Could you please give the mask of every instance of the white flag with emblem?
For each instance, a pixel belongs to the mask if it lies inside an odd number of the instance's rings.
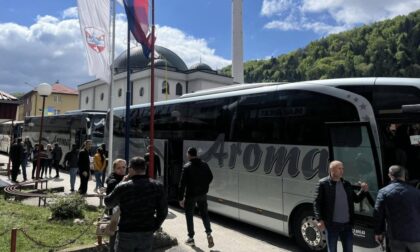
[[[85,45],[89,71],[89,75],[94,75],[98,78],[110,83],[110,42],[109,35],[110,13],[110,0],[77,0],[79,20],[84,45]]]

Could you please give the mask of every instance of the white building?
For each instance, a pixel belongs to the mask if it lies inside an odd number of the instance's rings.
[[[223,75],[212,69],[208,65],[200,62],[189,69],[181,58],[169,49],[157,45],[155,49],[159,55],[159,59],[155,59],[155,101],[177,98],[186,93],[190,93],[201,90],[225,86],[233,84],[233,78],[228,76]],[[150,103],[150,61],[143,54],[141,46],[130,49],[130,67],[132,71],[130,78],[132,85],[132,104]],[[106,110],[110,107],[109,94],[109,86],[103,81],[98,79],[93,81],[79,85],[79,109]],[[113,94],[113,107],[124,106],[126,101],[126,89],[127,85],[126,76],[126,67],[127,53],[124,52],[115,60]]]

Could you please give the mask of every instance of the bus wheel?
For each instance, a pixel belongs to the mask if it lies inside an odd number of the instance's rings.
[[[325,251],[327,242],[326,241],[325,231],[321,231],[317,226],[317,222],[311,210],[306,209],[297,214],[293,224],[293,228],[294,236],[299,246],[303,248],[308,251]]]

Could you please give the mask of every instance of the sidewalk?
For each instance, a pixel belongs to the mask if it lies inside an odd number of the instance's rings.
[[[224,226],[212,223],[213,234],[215,245],[212,249],[208,249],[206,236],[202,222],[200,218],[194,216],[195,238],[195,247],[191,247],[183,244],[187,237],[187,231],[185,217],[183,211],[170,206],[168,216],[162,226],[163,230],[171,236],[177,238],[179,245],[165,250],[159,250],[157,251],[180,252],[194,252],[210,251],[214,252],[221,251],[235,251],[258,252],[262,251],[266,252],[277,251],[297,251],[295,250],[288,250],[282,249],[265,241],[254,238],[248,235],[243,234],[239,231],[230,229]],[[60,178],[51,178],[48,184],[48,188],[59,187],[64,187],[64,193],[70,193],[70,189],[69,174],[60,172]],[[99,206],[99,199],[95,198],[87,198],[88,204],[96,206]],[[89,181],[88,188],[88,194],[92,194],[95,187],[95,181]],[[6,176],[0,175],[0,183],[12,184],[12,182]],[[32,199],[26,200],[23,203],[38,206],[38,199]],[[0,163],[8,163],[8,156],[0,153]],[[27,175],[31,174],[32,170],[32,163],[27,169]],[[79,185],[79,178],[76,178],[76,190]],[[22,181],[22,175],[20,174],[17,180]],[[55,172],[53,169],[52,176],[55,176]]]

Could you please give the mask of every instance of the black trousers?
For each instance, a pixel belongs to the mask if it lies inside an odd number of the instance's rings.
[[[193,238],[195,233],[194,231],[194,227],[193,218],[195,206],[197,205],[199,210],[202,221],[205,228],[205,231],[208,235],[212,233],[211,226],[209,216],[208,214],[207,195],[199,195],[201,196],[191,197],[187,197],[185,201],[185,211],[188,233],[189,238]]]
[[[16,181],[17,177],[19,172],[20,162],[17,161],[15,162],[12,161],[12,171],[11,173],[12,177],[12,181]]]
[[[79,190],[78,190],[80,194],[86,194],[87,192],[88,184],[90,173],[89,171],[86,172],[87,174],[87,176],[84,176],[83,173],[86,173],[84,172],[80,172],[80,169],[79,171],[80,181],[80,185]]]
[[[59,175],[59,168],[60,168],[59,164],[59,160],[57,161],[58,160],[53,160],[53,165],[52,165],[55,169],[57,178]],[[51,172],[50,173],[51,175]]]

